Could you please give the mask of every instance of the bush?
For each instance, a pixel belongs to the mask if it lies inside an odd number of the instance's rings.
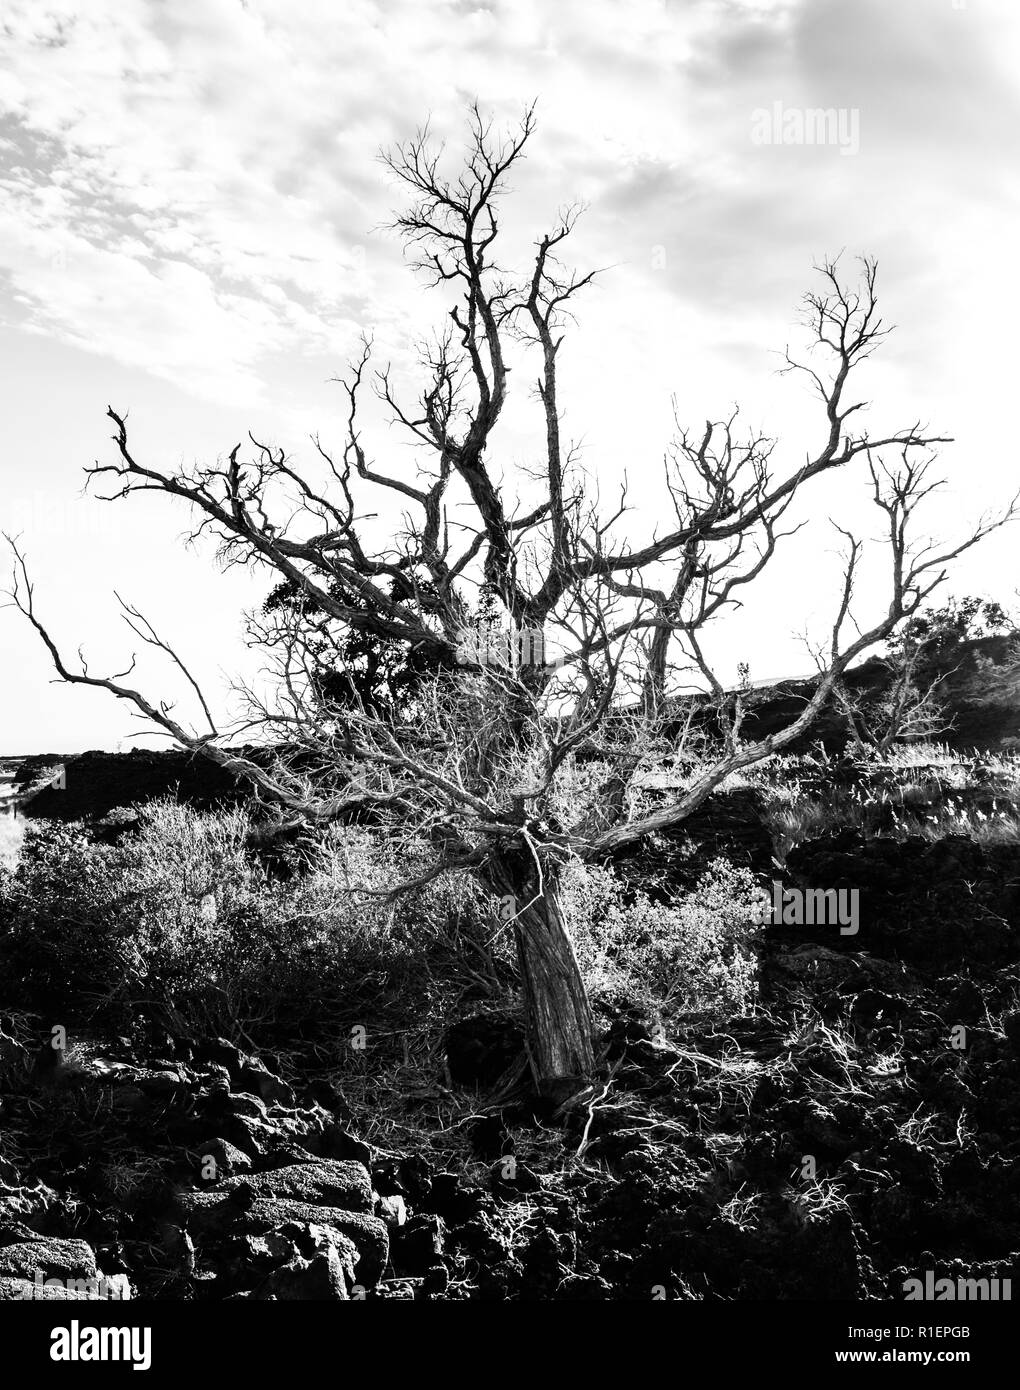
[[[94,853],[80,826],[42,823],[27,828],[14,872],[3,880],[0,907],[0,948],[6,992],[13,991],[12,997],[33,1007],[47,1008],[52,1004],[107,993],[118,980],[125,981],[133,974],[129,926],[124,920],[124,902],[103,852]]]
[[[81,824],[30,824],[15,871],[0,877],[0,965],[9,1001],[71,1021],[101,1016],[126,1028],[147,1002],[170,1006],[188,1026],[233,1034],[239,1023],[268,1037],[322,1032],[335,1038],[350,1023],[392,1017],[395,1029],[442,1015],[473,999],[505,996],[514,986],[513,932],[495,927],[491,905],[484,891],[465,875],[446,875],[389,903],[384,890],[423,873],[432,861],[432,846],[396,841],[379,829],[337,825],[322,834],[302,873],[286,881],[273,877],[246,845],[251,825],[243,809],[201,813],[169,800],[138,807],[134,829],[112,844],[93,842]],[[595,998],[631,1000],[664,1012],[743,1009],[754,992],[753,939],[765,898],[750,872],[717,859],[692,892],[663,908],[622,883],[610,869],[573,864],[565,873],[565,905],[582,968]]]
[[[65,1018],[102,1014],[134,1017],[139,1002],[156,1001],[173,1006],[185,1021],[227,1032],[241,1019],[284,1030],[321,1024],[336,1029],[338,1007],[366,1012],[362,1002],[390,998],[410,1009],[435,990],[429,962],[461,959],[467,950],[485,958],[484,901],[472,884],[452,878],[439,880],[395,903],[352,893],[353,884],[384,889],[423,870],[427,852],[398,848],[378,832],[356,827],[336,826],[323,836],[306,872],[285,883],[273,878],[245,845],[251,824],[241,809],[201,814],[170,800],[139,807],[137,830],[114,845],[93,843],[81,825],[41,823],[29,827],[16,870],[0,880],[0,962],[7,996],[32,1008],[60,1011]]]
[[[756,990],[756,944],[768,898],[751,871],[721,858],[714,860],[694,889],[666,907],[655,904],[648,896],[625,885],[610,868],[574,864],[567,869],[564,890],[578,958],[594,998],[612,1002],[630,999],[661,1013],[744,1011]]]

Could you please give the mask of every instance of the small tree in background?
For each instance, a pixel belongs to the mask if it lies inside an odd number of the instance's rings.
[[[960,668],[949,664],[965,643],[1009,629],[1009,617],[998,602],[970,596],[962,599],[952,598],[939,608],[922,610],[906,621],[887,643],[883,658],[884,684],[879,693],[871,696],[852,690],[843,679],[835,685],[835,702],[847,721],[855,746],[885,754],[898,742],[928,742],[950,733],[955,725],[944,690],[945,681]]]

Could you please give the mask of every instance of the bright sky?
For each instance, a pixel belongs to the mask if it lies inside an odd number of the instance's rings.
[[[670,397],[693,428],[741,403],[749,422],[780,438],[774,461],[786,471],[821,446],[822,422],[802,383],[775,375],[815,259],[841,250],[878,256],[883,310],[897,331],[860,378],[874,432],[925,421],[957,441],[942,453],[947,492],[928,514],[932,532],[949,536],[1018,487],[1014,327],[1020,317],[1020,8],[1011,0],[495,0],[483,6],[460,0],[301,0],[6,0],[0,43],[0,334],[6,400],[0,467],[0,528],[21,535],[36,583],[37,606],[69,653],[83,643],[92,669],[120,670],[137,644],[117,626],[115,588],[175,644],[223,710],[230,676],[253,668],[239,614],[267,591],[268,580],[217,572],[210,547],[185,548],[187,516],[160,497],[110,507],[80,496],[85,464],[112,459],[106,404],[128,412],[136,455],[165,467],[224,454],[250,430],[307,458],[309,433],[342,443],[342,398],[333,384],[367,326],[401,382],[414,386],[412,341],[443,312],[411,274],[386,223],[402,200],[376,155],[427,119],[455,154],[472,97],[504,122],[537,97],[539,126],[503,211],[507,258],[519,260],[566,200],[590,204],[571,249],[580,267],[608,266],[562,352],[564,427],[609,498],[625,469],[633,490],[632,536],[647,536],[663,514],[656,482],[671,423]],[[827,517],[873,530],[859,471],[806,490],[797,506],[812,523],[786,548],[758,593],[714,639],[720,673],[729,680],[744,659],[756,678],[808,670],[796,633],[824,631],[834,604],[835,542]],[[107,695],[52,685],[45,655],[16,613],[0,611],[0,753],[132,746],[139,726]],[[1016,529],[994,538],[961,567],[950,588],[1016,602]],[[506,472],[534,457],[541,435],[526,368],[515,373],[516,400],[490,462]],[[827,145],[760,142],[778,102],[781,114],[823,107],[843,112],[840,140]],[[366,443],[380,467],[411,467],[397,434],[377,421]],[[151,695],[177,690],[144,658],[136,679]],[[883,590],[864,585],[859,617],[872,621]]]

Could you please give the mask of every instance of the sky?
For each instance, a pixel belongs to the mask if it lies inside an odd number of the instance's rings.
[[[1020,486],[1015,429],[1016,324],[1020,318],[1020,8],[1011,0],[521,0],[480,5],[458,0],[115,0],[6,0],[0,28],[0,344],[5,397],[0,448],[0,529],[18,536],[30,562],[38,611],[70,655],[82,646],[92,672],[122,670],[137,645],[118,620],[115,591],[142,610],[200,679],[218,713],[232,711],[231,682],[258,674],[259,656],[245,645],[242,613],[266,595],[269,577],[218,569],[212,544],[187,545],[189,517],[162,496],[106,505],[83,492],[85,466],[114,457],[106,406],[128,413],[135,456],[164,468],[225,456],[250,431],[308,462],[311,435],[342,445],[345,401],[336,383],[368,329],[401,390],[414,391],[414,342],[442,319],[443,305],[411,270],[389,225],[404,199],[378,155],[428,121],[454,163],[475,98],[497,123],[513,124],[535,100],[538,126],[503,207],[505,258],[519,266],[565,202],[587,204],[569,250],[580,269],[600,268],[561,351],[562,428],[607,499],[626,475],[632,507],[625,534],[646,539],[662,519],[661,462],[676,417],[696,429],[733,411],[778,440],[773,462],[785,473],[821,446],[825,422],[801,379],[778,375],[783,348],[804,345],[796,311],[821,256],[877,256],[882,314],[895,330],[859,378],[874,433],[923,421],[952,439],[937,463],[947,485],[927,510],[930,534],[951,539]],[[709,644],[722,677],[797,675],[811,668],[800,637],[831,625],[839,571],[834,521],[874,534],[862,470],[849,469],[806,488],[795,507],[806,524]],[[129,711],[107,694],[56,685],[38,640],[15,611],[0,609],[0,754],[153,746]],[[1016,529],[1005,529],[959,565],[947,590],[1017,603]],[[489,463],[507,480],[536,457],[543,432],[524,363]],[[366,446],[380,468],[414,469],[406,448],[381,416],[369,416]],[[179,681],[143,652],[134,679],[148,694],[189,704]],[[860,621],[874,621],[884,601],[880,546],[859,592]],[[797,141],[805,111],[837,113],[828,142]],[[374,496],[383,529],[397,521]]]

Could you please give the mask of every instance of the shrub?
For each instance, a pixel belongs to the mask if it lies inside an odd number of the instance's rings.
[[[336,1029],[338,1007],[361,1012],[388,999],[409,1010],[436,991],[431,966],[473,954],[493,973],[495,957],[486,957],[485,902],[470,882],[443,878],[389,905],[381,891],[423,871],[428,849],[397,846],[377,831],[339,825],[324,834],[304,873],[284,883],[272,877],[246,845],[250,824],[242,809],[202,814],[169,800],[139,807],[137,830],[111,845],[93,843],[82,826],[41,823],[29,829],[17,869],[0,884],[0,964],[11,999],[70,1017],[116,1012],[133,1016],[143,1000],[171,1004],[185,1021],[228,1032],[241,1020],[283,1031],[323,1025]],[[378,898],[353,893],[353,885],[380,889]]]
[[[740,1012],[748,1006],[756,990],[756,942],[768,898],[751,871],[721,858],[714,860],[694,889],[667,906],[656,905],[648,896],[625,885],[610,868],[574,864],[567,869],[564,890],[578,958],[594,998],[608,1001],[630,999],[661,1012]]]
[[[498,926],[486,893],[465,875],[445,875],[390,902],[385,891],[427,871],[433,848],[368,827],[335,826],[321,835],[302,873],[285,881],[272,877],[246,844],[251,824],[243,809],[201,813],[170,800],[137,808],[135,829],[112,844],[93,842],[82,825],[30,824],[15,871],[0,879],[0,966],[10,1000],[70,1020],[99,1015],[126,1026],[148,1001],[170,1006],[187,1025],[229,1034],[242,1027],[275,1036],[322,1032],[335,1037],[348,1023],[391,1016],[397,1028],[409,1018],[422,1023],[474,998],[505,995],[514,985],[512,931]],[[765,898],[750,872],[717,859],[692,891],[664,908],[622,882],[610,869],[573,864],[565,873],[565,906],[582,966],[595,998],[631,1000],[659,1011],[743,1009],[754,992],[754,939]]]
[[[111,869],[112,852],[93,848],[79,825],[39,823],[27,827],[16,866],[0,883],[0,946],[6,994],[34,1007],[110,993],[132,977],[134,961],[131,943],[132,913]]]

